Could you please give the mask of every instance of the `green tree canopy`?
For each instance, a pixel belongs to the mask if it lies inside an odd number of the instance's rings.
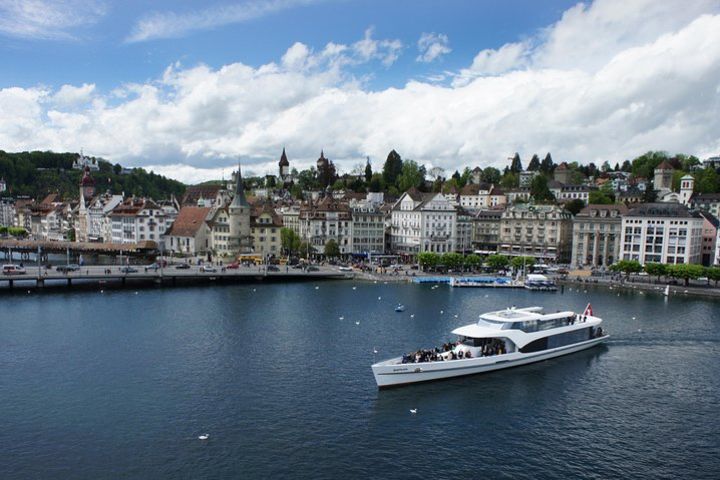
[[[481,181],[492,184],[499,184],[501,177],[501,171],[494,167],[487,167],[482,170],[481,177]]]
[[[546,175],[536,175],[532,180],[530,187],[530,193],[533,199],[538,203],[553,202],[555,198],[548,186],[548,181]]]
[[[621,260],[610,266],[610,270],[612,271],[625,273],[628,278],[631,273],[637,273],[642,271],[643,267],[638,261],[634,260]]]
[[[395,185],[398,177],[402,174],[403,161],[399,154],[393,149],[388,155],[388,156],[383,167],[382,177],[386,185]]]
[[[585,206],[585,202],[580,199],[573,199],[565,204],[565,209],[573,215],[577,215]]]
[[[511,265],[515,270],[519,270],[523,268],[523,267],[528,270],[534,265],[536,261],[534,257],[530,256],[518,256],[511,259]]]
[[[689,280],[698,278],[704,274],[704,269],[701,265],[691,264],[674,264],[668,265],[668,274],[672,277],[685,280],[685,286],[689,286]]]
[[[401,173],[397,179],[397,186],[399,191],[404,192],[413,187],[418,188],[424,184],[425,178],[425,169],[412,160],[403,161]]]
[[[418,262],[423,269],[432,268],[436,266],[440,263],[440,255],[434,252],[422,252],[418,254]]]
[[[299,252],[302,241],[298,234],[293,230],[286,227],[282,227],[280,232],[281,236],[281,243],[283,251],[288,255],[293,255]]]
[[[373,174],[371,164],[369,158],[368,159],[365,168],[364,172],[365,180],[366,182],[370,182]]]
[[[454,252],[449,252],[442,255],[441,260],[442,264],[446,265],[448,268],[455,269],[459,269],[463,264],[463,257],[461,254]]]
[[[540,171],[543,173],[548,174],[552,173],[555,167],[555,165],[552,158],[550,153],[548,152],[545,157],[541,163],[540,167]]]
[[[540,169],[540,160],[537,154],[534,154],[531,159],[527,167],[528,172],[529,171],[539,171]]]
[[[657,276],[659,282],[661,276],[667,275],[668,271],[668,265],[660,263],[647,263],[644,267],[645,272],[649,274],[649,275],[653,275]]]
[[[515,174],[519,173],[523,171],[522,163],[518,152],[516,152],[513,157],[512,160],[510,167],[510,171]]]
[[[498,270],[506,268],[509,264],[509,258],[503,255],[495,254],[496,255],[491,255],[486,258],[486,262],[487,266],[494,270]]]
[[[464,257],[464,266],[471,269],[474,269],[478,267],[482,264],[482,259],[479,255],[475,254],[470,254]]]
[[[337,242],[333,239],[331,239],[326,242],[324,249],[324,254],[326,257],[333,258],[340,256],[340,249]]]

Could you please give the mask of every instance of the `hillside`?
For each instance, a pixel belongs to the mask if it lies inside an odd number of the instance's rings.
[[[36,198],[42,197],[49,193],[59,192],[65,200],[79,197],[78,185],[82,175],[82,171],[72,169],[72,165],[78,154],[74,153],[32,152],[8,153],[0,150],[0,177],[6,180],[8,187],[8,194],[13,196],[26,195]],[[100,170],[92,173],[96,186],[96,192],[110,191],[117,194],[124,192],[127,195],[146,196],[156,199],[168,198],[173,194],[180,199],[185,190],[185,185],[179,182],[137,167],[127,174],[122,174],[122,167],[118,164],[114,165],[102,159],[97,159]]]

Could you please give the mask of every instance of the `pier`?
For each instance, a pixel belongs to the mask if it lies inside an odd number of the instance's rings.
[[[264,266],[241,267],[237,269],[224,269],[215,266],[216,271],[204,271],[202,266],[193,265],[186,269],[178,269],[175,264],[161,269],[147,269],[142,266],[131,266],[131,271],[127,271],[128,266],[116,266],[94,265],[81,267],[78,271],[67,272],[35,266],[27,266],[25,274],[17,275],[0,274],[0,291],[9,291],[15,289],[39,289],[50,288],[93,287],[106,288],[129,286],[174,286],[178,285],[261,282],[287,282],[354,278],[353,273],[341,272],[333,267],[320,267],[316,272],[283,267],[278,271],[269,270]]]

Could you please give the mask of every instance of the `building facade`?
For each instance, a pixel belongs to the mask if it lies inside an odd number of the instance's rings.
[[[674,264],[700,264],[702,259],[702,241],[703,219],[699,213],[691,211],[683,205],[671,203],[650,203],[639,205],[628,212],[622,219],[622,238],[620,258],[626,260],[636,260],[643,264],[650,262]]]
[[[579,267],[589,266],[594,267],[612,265],[619,257],[620,253],[622,217],[628,212],[628,208],[623,204],[615,204],[611,205],[589,205],[579,212],[573,219],[573,232],[571,265]]]
[[[385,253],[385,215],[381,209],[379,204],[365,200],[355,202],[351,202],[350,206],[352,218],[352,253],[357,254],[366,254],[368,255]]]
[[[452,252],[456,250],[456,229],[457,215],[455,207],[442,193],[422,193],[413,188],[404,193],[394,205],[391,211],[391,243],[393,252],[409,255],[413,255],[423,252],[432,252],[441,253]]]
[[[537,205],[519,204],[507,208],[501,215],[499,253],[511,256],[532,256],[543,261],[564,262],[569,262],[571,258],[572,220],[572,215],[562,207],[554,205]]]

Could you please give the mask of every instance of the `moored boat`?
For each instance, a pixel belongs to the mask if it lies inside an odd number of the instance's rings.
[[[536,362],[580,351],[600,344],[610,337],[601,328],[602,319],[593,315],[592,308],[589,303],[582,315],[571,311],[544,314],[541,307],[513,308],[483,314],[476,323],[457,328],[452,333],[458,336],[458,341],[438,348],[419,351],[373,364],[372,369],[377,385],[381,388],[487,372]]]

